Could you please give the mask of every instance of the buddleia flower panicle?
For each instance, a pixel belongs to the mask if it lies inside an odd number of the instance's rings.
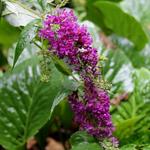
[[[86,130],[90,134],[94,136],[98,139],[102,141],[106,138],[110,139],[113,138],[112,133],[114,131],[114,127],[111,120],[111,116],[109,112],[110,103],[110,99],[107,92],[102,88],[97,85],[96,81],[101,78],[100,69],[98,66],[99,58],[97,49],[93,47],[93,40],[90,34],[87,30],[86,26],[78,24],[77,18],[74,14],[72,10],[61,9],[57,9],[54,14],[47,15],[46,19],[44,20],[43,27],[39,32],[39,36],[49,41],[49,45],[48,49],[51,53],[51,54],[55,55],[70,65],[72,70],[73,71],[78,73],[83,81],[84,85],[83,91],[84,93],[81,97],[78,91],[74,91],[68,98],[70,104],[75,115],[75,122],[79,124],[81,130]]]

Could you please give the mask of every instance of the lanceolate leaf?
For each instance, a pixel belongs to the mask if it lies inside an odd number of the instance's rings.
[[[20,55],[24,49],[29,43],[30,45],[30,43],[35,36],[36,36],[36,31],[37,33],[38,27],[36,26],[36,22],[37,23],[41,20],[37,19],[27,25],[23,30],[24,31],[22,31],[20,36],[15,50],[15,54],[14,58],[13,67],[14,67]]]
[[[64,87],[64,82],[67,82],[67,78],[56,69],[53,64],[52,69],[50,82],[46,83],[40,82],[40,72],[38,67],[36,64],[36,58],[28,61],[24,62],[16,67],[13,72],[3,76],[0,80],[0,144],[8,150],[15,150],[24,144],[28,138],[36,134],[41,127],[46,123],[49,117],[51,108],[54,107],[55,99],[58,103],[58,100],[63,93],[67,93],[70,91]]]
[[[92,5],[87,6],[88,14],[88,18],[94,22],[102,28],[105,32],[109,33],[109,34],[114,32],[115,33],[120,36],[127,38],[134,43],[137,49],[142,49],[148,41],[148,38],[142,27],[138,21],[133,17],[126,13],[116,4],[112,2],[106,1],[95,1],[97,2],[90,4]],[[92,17],[93,16],[95,17]]]

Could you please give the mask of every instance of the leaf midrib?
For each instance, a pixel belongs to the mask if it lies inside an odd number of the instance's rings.
[[[31,102],[27,113],[27,119],[26,120],[24,133],[23,140],[24,143],[23,144],[25,143],[27,138],[28,138],[28,129],[30,121],[29,120],[30,117],[29,117],[31,113],[31,109],[33,101],[33,99],[37,89],[37,86],[36,86],[33,91],[33,93],[31,97],[29,97]],[[37,84],[38,86],[39,81]]]

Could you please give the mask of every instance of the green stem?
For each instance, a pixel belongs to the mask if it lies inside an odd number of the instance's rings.
[[[70,74],[74,80],[78,82],[79,84],[83,84],[72,74]],[[34,41],[32,41],[39,49],[43,50],[43,48],[38,44]],[[51,57],[52,57],[52,56],[51,55]]]
[[[71,73],[72,78],[80,84],[81,84],[83,83],[79,81],[81,80],[79,80],[72,74]]]
[[[33,40],[32,42],[40,49],[43,50],[43,48]]]

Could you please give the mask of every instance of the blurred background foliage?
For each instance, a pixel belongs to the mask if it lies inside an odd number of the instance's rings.
[[[104,60],[100,62],[102,74],[108,82],[112,84],[112,87],[110,91],[111,103],[111,112],[113,121],[116,127],[114,134],[120,141],[120,150],[150,150],[150,62],[150,4],[150,0],[72,0],[64,7],[73,8],[78,17],[81,24],[85,24],[88,28],[94,39],[94,45],[99,51],[100,55]],[[28,42],[20,56],[16,66],[13,72],[11,70],[13,63],[17,41],[21,38],[20,35],[22,29],[41,12],[48,13],[53,6],[51,4],[59,3],[59,0],[23,0],[21,1],[0,1],[0,82],[0,142],[7,150],[11,147],[16,148],[15,146],[25,142],[28,138],[35,135],[39,146],[43,147],[48,136],[60,141],[65,145],[65,142],[69,139],[71,134],[77,131],[78,127],[73,122],[73,114],[66,99],[66,96],[70,89],[74,88],[75,85],[66,79],[65,75],[61,74],[54,66],[50,67],[53,73],[51,82],[58,82],[60,78],[64,80],[55,90],[50,86],[39,83],[40,70],[34,55],[40,50],[32,42]],[[55,97],[55,101],[51,100],[51,118],[48,122],[50,107],[46,107],[49,103],[49,92],[44,93],[42,92],[51,90],[53,95],[51,99]],[[28,127],[24,129],[24,124],[23,120],[13,121],[14,117],[23,118],[28,121]],[[21,99],[23,103],[17,103],[14,99]],[[77,145],[73,150],[83,149],[84,145],[80,149]],[[28,104],[24,104],[25,96]],[[33,10],[37,13],[34,14],[29,10]],[[11,125],[8,121],[12,122],[12,127],[10,130]],[[42,101],[36,104],[38,99]],[[42,120],[40,113],[44,116]],[[12,108],[16,108],[14,113]],[[42,108],[46,110],[42,113]],[[15,125],[19,131],[16,131]],[[36,105],[36,109],[34,109],[34,105]],[[22,107],[22,111],[18,109]],[[20,126],[16,126],[19,122]],[[13,128],[13,132],[9,131]],[[36,85],[36,90],[33,89]],[[5,132],[5,125],[7,129]],[[2,128],[4,132],[1,132]]]

